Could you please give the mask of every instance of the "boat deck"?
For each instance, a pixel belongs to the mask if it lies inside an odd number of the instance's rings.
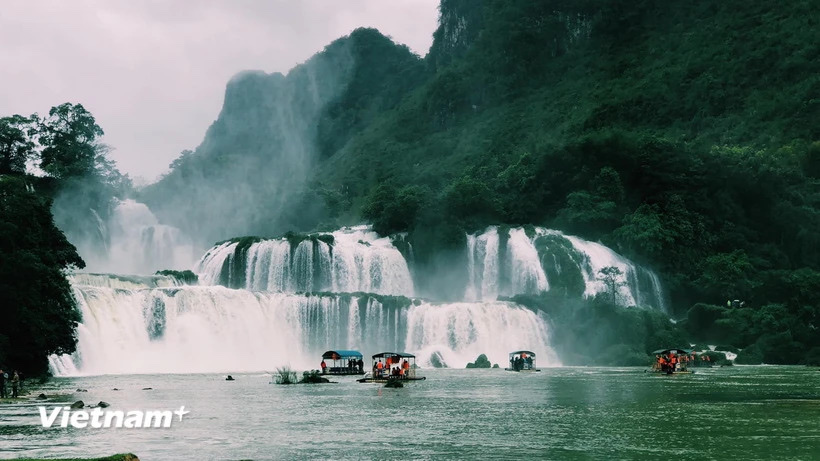
[[[390,381],[397,381],[401,382],[410,381],[417,381],[426,380],[426,377],[404,378],[394,378],[380,377],[378,378],[366,377],[357,380],[357,382],[362,383],[386,383]]]

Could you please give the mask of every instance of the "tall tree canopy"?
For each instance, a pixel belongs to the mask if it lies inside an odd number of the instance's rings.
[[[36,133],[38,118],[36,114],[29,117],[14,115],[0,118],[0,174],[21,173],[26,172],[26,163],[36,155],[34,137]]]
[[[43,122],[40,134],[40,142],[43,147],[40,166],[46,172],[56,178],[67,178],[84,176],[94,171],[98,155],[103,151],[97,140],[105,133],[91,114],[80,104],[64,103],[51,109],[48,116]]]

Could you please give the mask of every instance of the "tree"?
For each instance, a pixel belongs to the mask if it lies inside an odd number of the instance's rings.
[[[72,353],[76,346],[75,327],[80,318],[72,292],[63,270],[73,266],[82,269],[85,265],[75,248],[55,225],[50,210],[50,201],[37,192],[30,179],[0,176],[0,264],[0,362],[31,375],[46,373],[48,365],[47,358],[50,354]]]
[[[375,231],[383,235],[409,230],[415,222],[418,214],[430,200],[430,193],[429,188],[422,186],[407,186],[397,189],[390,184],[382,184],[373,191],[368,202],[363,208],[362,214],[364,218],[370,220]]]
[[[16,115],[0,118],[0,174],[21,173],[26,172],[26,163],[36,155],[34,137],[38,120],[37,114],[27,117]]]
[[[41,125],[40,143],[43,147],[40,167],[50,175],[56,178],[61,179],[84,176],[94,171],[98,157],[104,151],[97,141],[104,133],[101,127],[97,125],[93,115],[80,104],[64,103],[51,109],[48,116]]]
[[[665,225],[661,211],[657,205],[643,203],[633,213],[625,217],[623,225],[614,232],[616,238],[623,244],[625,248],[635,253],[641,254],[653,260],[661,259],[667,247],[673,243],[675,238],[674,232]]]
[[[599,235],[615,228],[622,213],[621,209],[625,193],[618,173],[610,167],[603,167],[589,183],[589,190],[579,190],[571,192],[567,195],[565,207],[559,211],[558,223],[566,225],[568,229],[581,232],[590,235]]]
[[[627,283],[623,280],[623,273],[617,266],[607,266],[598,271],[598,278],[605,286],[607,295],[610,297],[610,300],[613,305],[620,305],[620,288]]]
[[[754,280],[756,271],[748,256],[744,250],[736,250],[730,253],[717,253],[706,258],[702,268],[702,273],[698,281],[706,293],[720,300],[725,299],[748,298],[757,284]]]

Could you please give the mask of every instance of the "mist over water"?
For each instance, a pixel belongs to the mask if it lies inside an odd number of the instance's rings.
[[[89,209],[83,214],[89,221],[75,224],[65,223],[61,226],[67,237],[77,248],[80,255],[86,263],[88,272],[128,274],[150,274],[163,269],[185,269],[191,267],[199,252],[190,238],[177,228],[161,223],[146,205],[129,199],[116,202],[107,219],[103,219],[95,209]],[[55,215],[59,216],[71,212],[67,203],[56,201],[55,206]],[[94,232],[87,231],[94,228]]]
[[[202,143],[192,151],[183,152],[174,162],[172,171],[155,183],[143,189],[139,196],[163,221],[181,229],[198,243],[219,241],[241,235],[276,235],[290,230],[314,227],[321,216],[317,203],[300,203],[299,198],[316,166],[319,157],[318,128],[326,107],[340,96],[353,75],[356,59],[351,50],[350,38],[342,38],[327,46],[325,50],[290,70],[287,74],[244,71],[233,77],[226,86],[223,106],[217,118],[209,128]]]
[[[303,369],[316,369],[322,352],[335,348],[354,348],[369,354],[384,351],[415,351],[419,365],[428,367],[438,363],[461,368],[484,352],[496,363],[505,364],[508,351],[526,346],[539,353],[539,364],[546,366],[559,364],[549,345],[547,322],[529,310],[509,302],[436,304],[406,299],[384,303],[375,297],[348,295],[308,295],[235,290],[222,287],[182,286],[163,288],[138,285],[135,280],[126,280],[118,287],[103,276],[81,276],[71,280],[84,317],[78,329],[78,352],[72,356],[51,357],[51,369],[58,375],[96,374],[264,371],[287,365]]]

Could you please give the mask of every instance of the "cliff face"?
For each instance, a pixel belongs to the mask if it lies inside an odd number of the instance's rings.
[[[422,75],[421,61],[405,47],[396,45],[375,30],[359,29],[347,37],[337,40],[306,62],[284,75],[251,71],[239,73],[227,85],[224,104],[218,118],[208,130],[202,144],[193,152],[186,152],[174,162],[174,169],[157,183],[146,188],[141,196],[163,221],[181,228],[204,243],[240,234],[257,233],[274,233],[315,224],[317,211],[294,204],[318,160],[331,155],[381,111],[392,106]],[[296,206],[299,211],[280,223],[291,206]]]

